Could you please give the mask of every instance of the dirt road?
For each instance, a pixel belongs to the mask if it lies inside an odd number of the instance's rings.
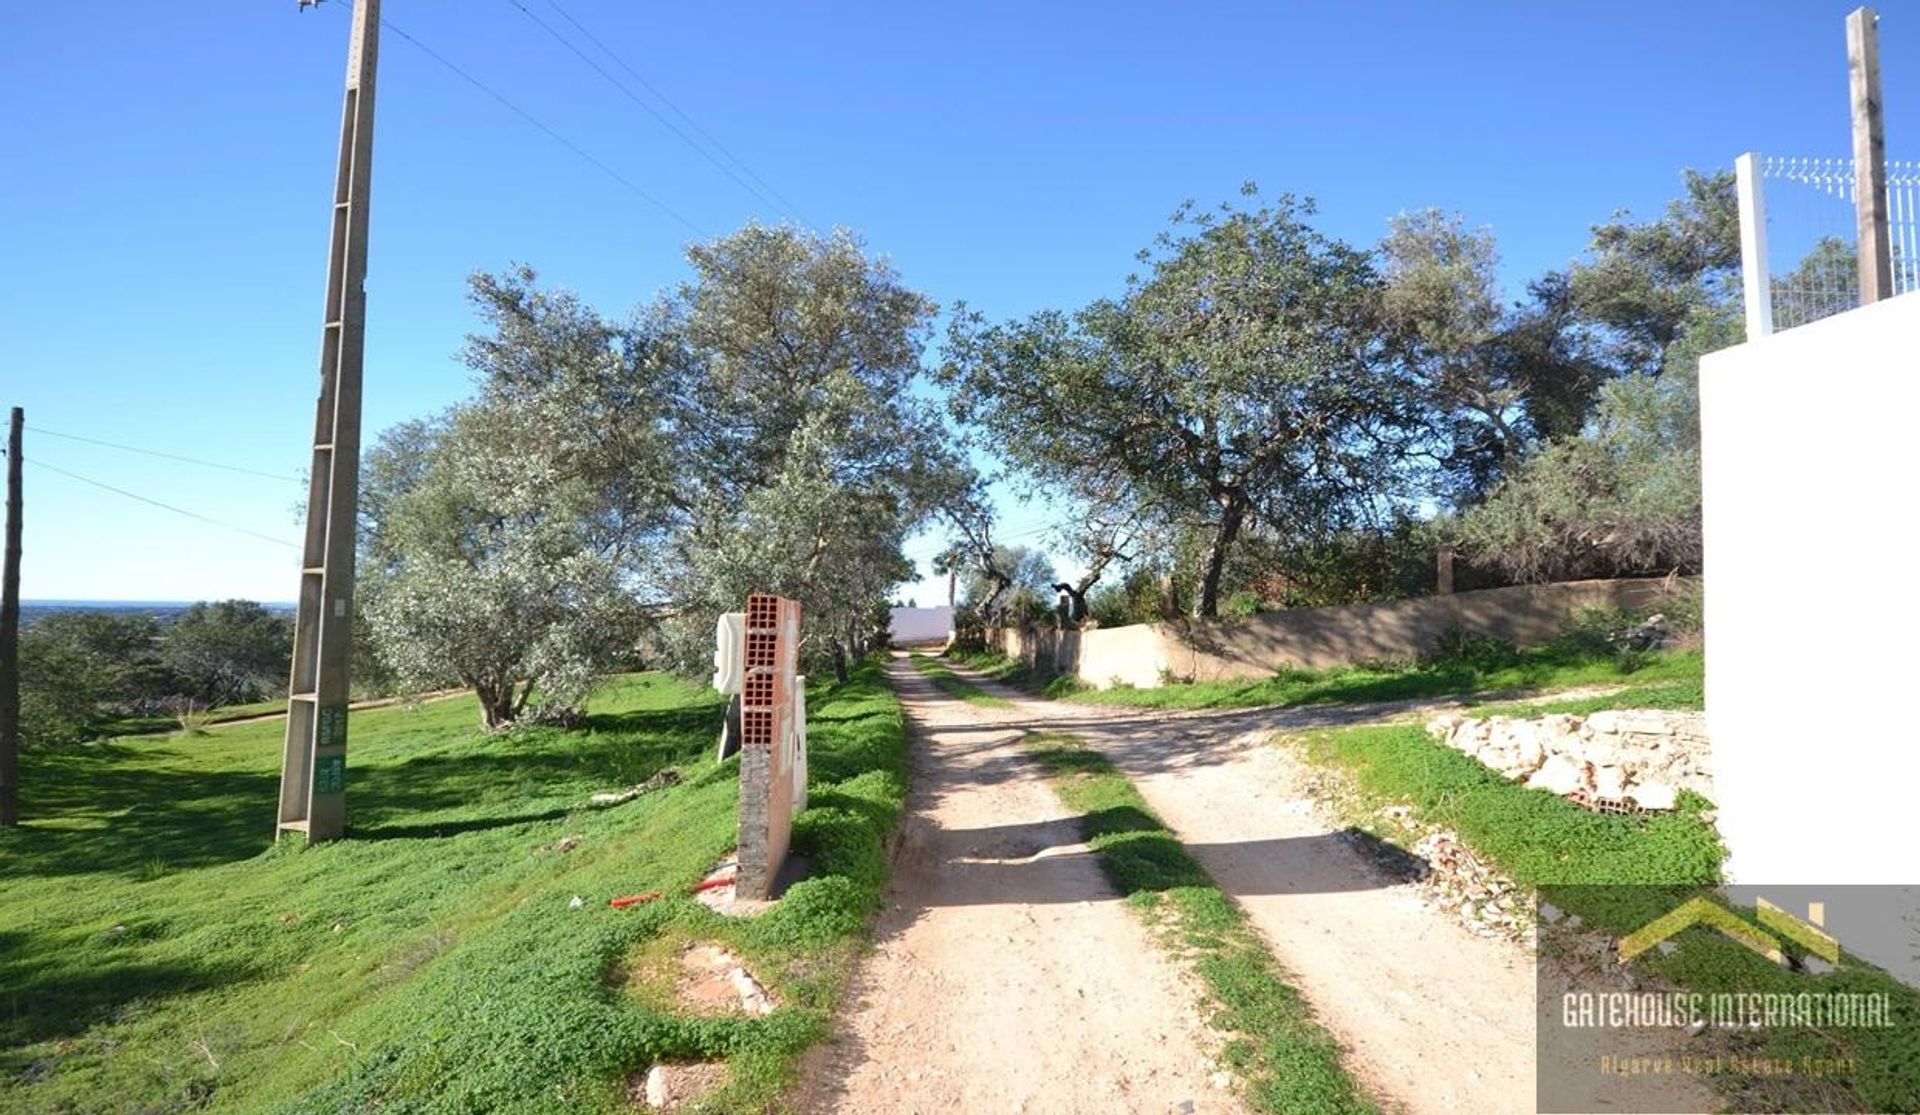
[[[1473,934],[1451,913],[1427,905],[1409,874],[1385,865],[1406,862],[1334,820],[1313,796],[1313,772],[1289,751],[1269,744],[1274,733],[1425,716],[1457,704],[1452,700],[1171,712],[1043,701],[955,666],[974,683],[1014,702],[1007,720],[1072,733],[1114,761],[1217,883],[1243,907],[1299,989],[1346,1051],[1347,1066],[1375,1098],[1410,1115],[1536,1111],[1535,967],[1529,946]],[[1717,1111],[1719,1104],[1702,1081],[1675,1079],[1665,1088],[1665,1110]],[[1624,1051],[1651,1054],[1675,1052],[1658,1038]],[[1561,694],[1593,695],[1611,690],[1598,687]]]
[[[1021,750],[1023,731],[940,694],[902,657],[891,668],[913,730],[913,785],[903,839],[873,952],[864,962],[833,1039],[811,1058],[801,1096],[804,1109],[824,1112],[1165,1113],[1226,1113],[1244,1110],[1220,1076],[1192,988],[1111,890],[1068,813]]]
[[[1535,1109],[1533,964],[1524,949],[1507,940],[1475,936],[1454,918],[1424,905],[1410,878],[1390,874],[1355,835],[1327,821],[1308,791],[1307,773],[1288,752],[1263,744],[1272,730],[1289,725],[1271,712],[1246,717],[1082,719],[1070,729],[1126,772],[1148,802],[1222,887],[1240,903],[1329,1029],[1348,1051],[1347,1065],[1375,1096],[1401,1104],[1410,1115],[1459,1112],[1531,1112]],[[1297,721],[1325,720],[1333,710],[1300,710]]]
[[[1376,1099],[1409,1115],[1535,1111],[1534,969],[1524,945],[1474,935],[1450,914],[1425,905],[1415,884],[1320,808],[1310,793],[1310,771],[1287,750],[1265,745],[1273,732],[1377,720],[1435,706],[1417,703],[1189,712],[1128,709],[1035,699],[956,666],[955,671],[1013,703],[991,710],[944,697],[900,658],[892,672],[916,730],[913,809],[877,951],[862,969],[857,1001],[830,1056],[812,1076],[814,1109],[824,1111],[1159,1111],[1240,1109],[1208,1080],[1213,1071],[1190,991],[1115,900],[1050,790],[1021,755],[1019,740],[1030,731],[1069,731],[1109,756],[1225,891],[1241,905],[1346,1053],[1347,1066]],[[1689,1092],[1672,1110],[1713,1110],[1707,1094]],[[840,1088],[819,1087],[844,1072]]]

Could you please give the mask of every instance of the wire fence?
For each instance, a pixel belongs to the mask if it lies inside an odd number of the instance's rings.
[[[1860,304],[1856,204],[1856,177],[1852,158],[1766,157],[1759,164],[1764,189],[1759,194],[1770,274],[1767,279],[1773,329],[1788,329],[1855,308]],[[1887,189],[1893,287],[1895,295],[1920,290],[1920,162],[1888,162]]]

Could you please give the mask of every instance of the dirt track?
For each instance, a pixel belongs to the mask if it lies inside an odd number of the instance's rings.
[[[1424,905],[1416,889],[1315,804],[1306,770],[1287,750],[1264,745],[1274,731],[1375,720],[1428,707],[1412,704],[1169,713],[1038,700],[970,674],[971,680],[1015,702],[1010,709],[984,709],[944,697],[900,658],[892,671],[915,729],[914,779],[906,837],[875,953],[862,967],[854,1006],[809,1074],[809,1110],[857,1112],[964,1111],[1237,1111],[1230,1093],[1212,1087],[1209,1041],[1194,1010],[1194,995],[1111,893],[1059,803],[1019,749],[1027,731],[1071,731],[1114,761],[1226,892],[1241,905],[1346,1052],[1348,1067],[1382,1104],[1415,1115],[1535,1111],[1534,969],[1523,945],[1474,935],[1449,914]],[[1698,1111],[1715,1106],[1700,1092]]]
[[[1214,1086],[1215,1066],[1191,988],[1108,886],[1093,855],[1080,843],[1075,823],[1020,749],[1021,730],[998,727],[972,706],[943,697],[902,658],[891,671],[913,727],[913,793],[876,946],[856,977],[851,1006],[836,1026],[835,1038],[810,1060],[802,1102],[806,1110],[843,1112],[1226,1113],[1244,1110],[1230,1090]]]

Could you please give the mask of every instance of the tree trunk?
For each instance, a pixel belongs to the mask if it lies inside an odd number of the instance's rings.
[[[1203,566],[1193,613],[1194,618],[1209,618],[1217,616],[1221,581],[1229,554],[1243,524],[1246,511],[1244,499],[1237,496],[1221,497],[1222,515]]]
[[[479,701],[483,725],[487,731],[496,731],[512,722],[514,715],[514,686],[509,683],[503,687],[487,684],[475,684],[473,689]]]
[[[1086,597],[1086,586],[1076,586],[1063,583],[1055,587],[1064,592],[1070,598],[1070,605],[1068,618],[1076,623],[1084,624],[1088,617],[1088,611]]]
[[[1171,569],[1161,573],[1159,579],[1158,608],[1162,620],[1171,621],[1179,618],[1180,612],[1177,594],[1177,585]]]
[[[849,679],[847,648],[837,638],[833,642],[833,665],[836,682],[844,685]]]

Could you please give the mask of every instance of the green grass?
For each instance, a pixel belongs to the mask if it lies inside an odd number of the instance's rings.
[[[194,719],[203,725],[214,725],[247,718],[286,712],[287,700],[282,698],[218,707],[199,711]],[[102,723],[97,730],[99,734],[117,736],[171,732],[180,728],[180,717],[168,714],[122,717]]]
[[[1521,884],[1536,887],[1553,884],[1671,884],[1704,885],[1718,882],[1724,850],[1714,830],[1699,814],[1712,804],[1685,792],[1679,808],[1670,813],[1627,816],[1596,814],[1546,791],[1525,789],[1472,758],[1432,740],[1420,725],[1387,725],[1328,731],[1303,737],[1309,759],[1345,769],[1369,803],[1408,803],[1423,821],[1459,832],[1461,838]]]
[[[1056,699],[1064,698],[1091,688],[1075,676],[1062,674],[1045,676],[1028,669],[1023,663],[998,652],[952,648],[943,656],[968,667],[990,679],[1011,685],[1036,695]]]
[[[1248,1087],[1248,1098],[1256,1110],[1284,1115],[1357,1115],[1379,1111],[1341,1065],[1338,1045],[1317,1021],[1240,910],[1151,811],[1129,780],[1103,757],[1070,735],[1049,734],[1035,737],[1030,745],[1064,803],[1082,813],[1081,833],[1099,855],[1106,875],[1162,942],[1180,956],[1204,987],[1213,1025],[1229,1033],[1224,1057]]]
[[[738,766],[711,761],[721,707],[713,692],[653,674],[615,680],[593,703],[585,727],[483,735],[472,699],[353,713],[349,840],[311,848],[270,844],[282,726],[276,721],[28,754],[23,775],[25,825],[0,835],[0,1075],[7,1112],[608,1112],[626,1110],[625,1078],[657,1059],[727,1058],[731,1079],[710,1110],[764,1109],[790,1080],[797,1055],[820,1037],[881,889],[887,836],[901,814],[905,791],[905,721],[877,663],[864,664],[847,686],[818,688],[810,700],[811,808],[796,818],[793,843],[814,871],[761,919],[723,919],[684,894],[734,843]],[[620,986],[625,961],[663,933],[718,940],[742,953],[783,1005],[766,1019],[681,1018],[649,1009]],[[617,807],[588,807],[591,792],[634,784],[670,766],[686,781]],[[659,889],[668,897],[624,912],[607,908],[610,897]],[[581,838],[572,852],[552,848],[570,834]]]
[[[1288,669],[1266,678],[1178,684],[1147,688],[1118,687],[1080,692],[1071,699],[1093,703],[1156,708],[1214,708],[1299,705],[1344,702],[1372,702],[1441,697],[1489,691],[1563,688],[1588,685],[1677,683],[1698,684],[1704,667],[1700,651],[1652,651],[1624,662],[1613,654],[1584,654],[1553,646],[1513,652],[1502,662],[1447,661],[1396,667],[1355,667],[1321,670]]]
[[[1583,698],[1555,699],[1550,697],[1516,700],[1484,695],[1464,701],[1475,717],[1499,715],[1528,718],[1560,713],[1582,715],[1601,710],[1620,708],[1678,710],[1701,710],[1705,708],[1704,687],[1700,680],[1640,685],[1634,675],[1628,675],[1628,687],[1618,692]]]
[[[1363,815],[1388,802],[1410,805],[1417,820],[1456,831],[1482,858],[1582,922],[1582,929],[1617,937],[1638,928],[1721,879],[1722,843],[1701,815],[1712,803],[1685,792],[1675,812],[1632,817],[1595,814],[1545,791],[1529,790],[1428,737],[1419,725],[1338,729],[1298,737],[1307,758],[1345,770],[1358,790]],[[1736,1110],[1920,1110],[1920,994],[1870,967],[1850,962],[1841,972],[1822,978],[1819,990],[1888,992],[1896,1005],[1897,1027],[1812,1034],[1789,1029],[1735,1037],[1734,1052],[1766,1058],[1851,1057],[1860,1068],[1852,1081],[1766,1081],[1732,1094]],[[1650,953],[1634,963],[1668,986],[1701,991],[1808,991],[1807,977],[1778,968],[1716,933],[1688,929],[1673,955]],[[1503,705],[1480,709],[1525,716],[1629,707],[1699,707],[1698,685],[1680,682],[1579,701]],[[1406,839],[1400,831],[1380,831],[1384,839]]]
[[[938,688],[949,696],[979,707],[996,708],[1013,708],[1013,702],[993,694],[958,676],[937,659],[916,653],[911,656],[912,665]]]

